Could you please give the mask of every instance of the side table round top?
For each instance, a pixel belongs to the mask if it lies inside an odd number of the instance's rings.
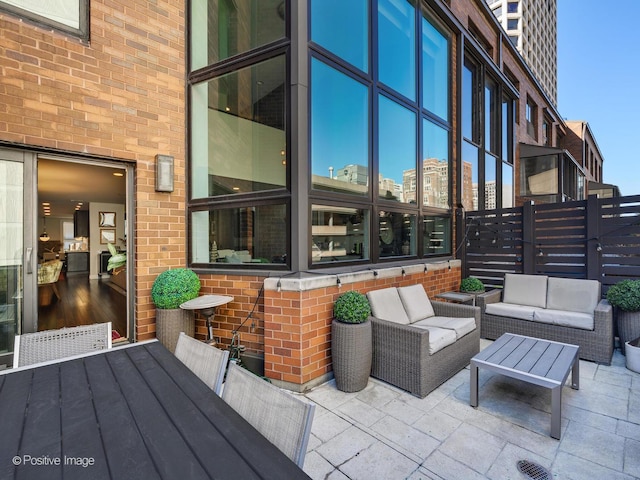
[[[180,307],[181,309],[192,310],[198,310],[210,308],[226,304],[234,300],[234,297],[230,296],[222,295],[203,295],[187,301],[181,304]]]

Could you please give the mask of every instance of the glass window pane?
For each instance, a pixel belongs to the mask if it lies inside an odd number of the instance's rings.
[[[451,217],[435,217],[426,217],[423,219],[424,233],[424,251],[425,255],[432,255],[430,254],[440,255],[451,254]]]
[[[496,175],[497,161],[495,157],[489,154],[485,154],[485,166],[484,197],[485,195],[484,204],[484,209],[497,209],[497,192]]]
[[[416,79],[415,10],[413,1],[401,0],[378,0],[378,38],[379,80],[411,100],[416,100],[416,88],[415,83]]]
[[[416,114],[383,96],[379,96],[379,196],[385,199],[408,203],[416,203],[416,166],[417,162],[416,147]]]
[[[513,197],[514,193],[513,186],[513,166],[507,163],[502,162],[502,208],[509,208],[514,206],[514,202]]]
[[[368,168],[369,160],[369,92],[366,86],[316,59],[312,59],[311,106],[311,159],[313,188],[362,195],[367,195],[369,190]]]
[[[479,120],[478,113],[477,92],[476,87],[477,83],[476,74],[476,68],[468,62],[465,62],[462,75],[462,113],[461,117],[462,129],[462,133],[464,137],[476,143],[479,143],[479,131],[478,126]]]
[[[485,81],[485,110],[484,114],[485,118],[485,140],[484,138],[485,149],[494,153],[499,153],[499,135],[500,133],[498,127],[498,107],[497,86],[493,80],[487,78]]]
[[[478,210],[478,148],[466,141],[462,145],[462,201],[463,207],[467,210]]]
[[[449,132],[427,120],[423,120],[423,205],[428,206],[446,209],[450,208],[449,183]]]
[[[559,176],[558,167],[558,155],[547,155],[545,156],[522,158],[520,165],[521,173],[520,177],[522,180],[521,190],[526,195],[552,195],[558,193],[558,180]]]
[[[422,18],[422,49],[423,71],[423,81],[422,85],[424,108],[445,120],[449,121],[449,45],[448,38],[435,28],[426,18]]]
[[[369,259],[370,236],[369,231],[369,211],[360,209],[320,205],[312,205],[312,236],[311,255],[313,264],[342,261]]]
[[[379,219],[379,238],[380,258],[399,256],[405,256],[416,255],[417,250],[415,233],[416,229],[417,216],[412,214],[407,214],[391,212],[380,212]]]
[[[513,101],[507,97],[503,97],[502,104],[502,131],[501,135],[502,143],[502,159],[510,163],[513,163],[512,141],[513,130]]]
[[[287,250],[289,231],[286,205],[280,204],[191,212],[191,254],[193,263],[231,264],[274,264],[285,263]]]
[[[192,125],[191,132],[192,198],[199,198],[277,189],[286,187],[285,79],[285,57],[277,57],[192,87]]]
[[[369,18],[368,10],[369,2],[365,0],[353,0],[349,1],[339,0],[311,0],[311,36],[312,40],[361,70],[367,72],[368,68]]]
[[[281,0],[193,0],[191,4],[191,71],[217,62],[238,54],[246,52],[284,37],[285,33],[285,3]]]

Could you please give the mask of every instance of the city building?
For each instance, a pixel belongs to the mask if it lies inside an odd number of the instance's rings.
[[[545,92],[556,106],[557,103],[557,0],[486,0],[490,8],[526,62],[542,85]]]
[[[458,288],[460,277],[459,247],[464,244],[465,232],[457,226],[465,211],[509,207],[526,200],[542,176],[554,190],[534,189],[536,195],[553,193],[558,200],[579,197],[584,168],[560,145],[568,130],[564,120],[483,0],[441,1],[371,0],[209,0],[134,2],[119,0],[80,0],[65,19],[48,4],[19,8],[0,0],[0,170],[0,205],[12,205],[0,218],[0,269],[6,280],[0,302],[5,325],[0,364],[10,360],[13,334],[42,328],[36,276],[39,233],[66,242],[63,225],[72,222],[74,205],[89,211],[89,233],[63,253],[82,251],[88,282],[102,282],[98,262],[110,242],[127,253],[125,325],[119,335],[132,340],[154,339],[157,325],[150,291],[157,275],[168,268],[189,267],[200,276],[202,294],[219,293],[235,297],[212,317],[213,338],[225,347],[238,337],[245,350],[262,360],[266,377],[289,388],[302,389],[331,377],[330,333],[334,300],[346,288],[365,291],[385,285],[422,283],[430,295]],[[56,195],[59,218],[43,221],[46,198]],[[533,157],[554,156],[555,161],[542,161],[550,173],[525,168]],[[195,334],[202,339],[208,334],[205,319],[198,315]],[[72,192],[80,186],[91,199],[84,203]],[[44,189],[46,168],[56,171]]]

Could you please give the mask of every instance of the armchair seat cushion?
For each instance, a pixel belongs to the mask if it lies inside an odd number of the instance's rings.
[[[534,318],[534,313],[537,309],[534,307],[526,305],[522,305],[500,302],[496,303],[491,303],[486,305],[485,313],[505,317],[509,317],[532,321]]]
[[[548,287],[547,308],[589,314],[593,317],[593,313],[597,306],[601,296],[601,290],[600,283],[596,280],[592,280],[561,278],[550,277],[548,280]]]
[[[454,330],[446,328],[441,328],[433,326],[421,325],[413,324],[412,326],[419,328],[424,329],[429,331],[429,355],[432,355],[449,345],[453,344],[456,340],[456,334]]]
[[[594,315],[580,312],[573,312],[564,310],[544,309],[539,309],[534,312],[534,321],[569,327],[577,328],[585,330],[594,330]]]
[[[547,304],[547,289],[548,277],[544,275],[505,274],[504,281],[504,286],[503,301],[507,303],[537,307],[546,308]]]
[[[408,317],[411,323],[434,316],[435,314],[433,307],[422,285],[420,283],[405,287],[398,287],[397,291]]]
[[[404,309],[403,304],[396,287],[383,288],[385,289],[374,290],[367,293],[367,297],[370,304],[372,314],[374,317],[403,325],[409,325],[411,322]]]
[[[476,328],[476,323],[474,318],[459,318],[438,316],[434,316],[419,321],[412,324],[414,326],[436,327],[440,328],[453,330],[456,335],[456,340],[471,332]]]

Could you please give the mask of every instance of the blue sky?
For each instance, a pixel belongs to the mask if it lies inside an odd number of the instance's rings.
[[[640,142],[640,64],[638,50],[640,44],[639,35],[640,0],[619,0],[611,3],[594,0],[558,0],[558,110],[565,119],[588,121],[604,158],[603,174],[604,182],[619,185],[622,195],[640,195],[640,157],[638,146]]]

